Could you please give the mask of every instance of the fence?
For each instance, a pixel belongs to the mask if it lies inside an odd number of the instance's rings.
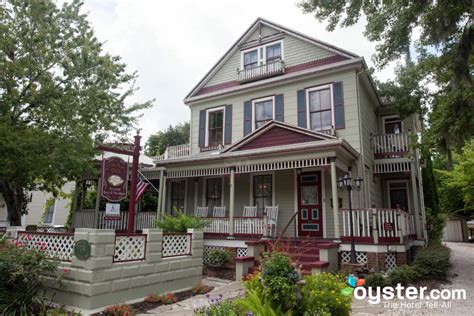
[[[18,232],[18,242],[20,243],[28,249],[34,249],[42,251],[46,253],[49,258],[57,258],[63,261],[71,261],[74,245],[74,233],[59,233],[37,232]]]
[[[111,220],[106,218],[105,212],[101,211],[100,210],[99,215],[97,228],[102,229],[127,230],[128,220],[128,211],[120,212],[120,217],[116,219]],[[83,211],[78,211],[74,213],[73,228],[96,228],[96,225],[94,225],[95,211],[93,210],[85,210]],[[157,219],[157,212],[138,212],[135,216],[135,230],[142,230],[148,228],[152,228],[155,220]]]
[[[127,262],[132,261],[145,260],[146,246],[146,234],[136,234],[126,235],[116,234],[115,239],[113,262]]]
[[[191,256],[191,246],[192,238],[191,234],[187,233],[168,233],[163,235],[162,248],[162,257],[164,258],[168,257],[185,256]]]

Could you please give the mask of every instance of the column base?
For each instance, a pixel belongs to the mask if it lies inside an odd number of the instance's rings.
[[[235,236],[231,235],[227,236],[227,239],[235,239]]]

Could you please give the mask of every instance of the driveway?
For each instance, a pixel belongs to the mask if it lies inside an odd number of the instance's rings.
[[[408,307],[389,308],[381,303],[376,305],[370,305],[367,300],[354,300],[352,307],[352,315],[360,316],[365,315],[449,315],[457,316],[458,315],[474,315],[474,243],[458,243],[446,242],[445,244],[452,250],[451,257],[452,267],[450,271],[450,284],[442,284],[439,289],[462,289],[466,290],[466,300],[453,300],[450,307],[446,304],[450,301],[442,300],[437,301],[438,307],[433,306],[429,307],[430,302],[423,300],[413,300],[409,302],[414,304]],[[400,304],[406,304],[407,300],[395,300],[388,301]]]

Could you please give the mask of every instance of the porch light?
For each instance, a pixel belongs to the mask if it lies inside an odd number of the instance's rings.
[[[339,189],[340,189],[342,190],[344,186],[344,181],[343,177],[339,177],[338,181],[337,182]]]
[[[346,174],[343,179],[344,183],[344,185],[346,188],[352,185],[351,181],[352,181],[351,177],[347,174]]]
[[[355,180],[355,182],[356,190],[360,190],[362,186],[363,180],[359,175]]]

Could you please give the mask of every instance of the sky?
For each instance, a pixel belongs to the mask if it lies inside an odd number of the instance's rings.
[[[139,77],[135,85],[140,88],[128,102],[132,103],[155,99],[153,107],[144,111],[138,125],[145,140],[152,134],[169,126],[189,120],[190,110],[183,102],[185,96],[256,19],[262,17],[313,37],[350,51],[364,57],[369,67],[373,66],[371,58],[375,50],[375,45],[363,37],[364,20],[349,28],[338,29],[333,32],[326,32],[326,23],[317,21],[313,16],[303,13],[295,0],[181,0],[177,1],[149,0],[85,0],[83,8],[99,40],[104,43],[104,50],[111,54],[120,56],[130,72],[136,71]],[[392,79],[395,63],[380,71],[376,71],[375,77],[380,80]]]

